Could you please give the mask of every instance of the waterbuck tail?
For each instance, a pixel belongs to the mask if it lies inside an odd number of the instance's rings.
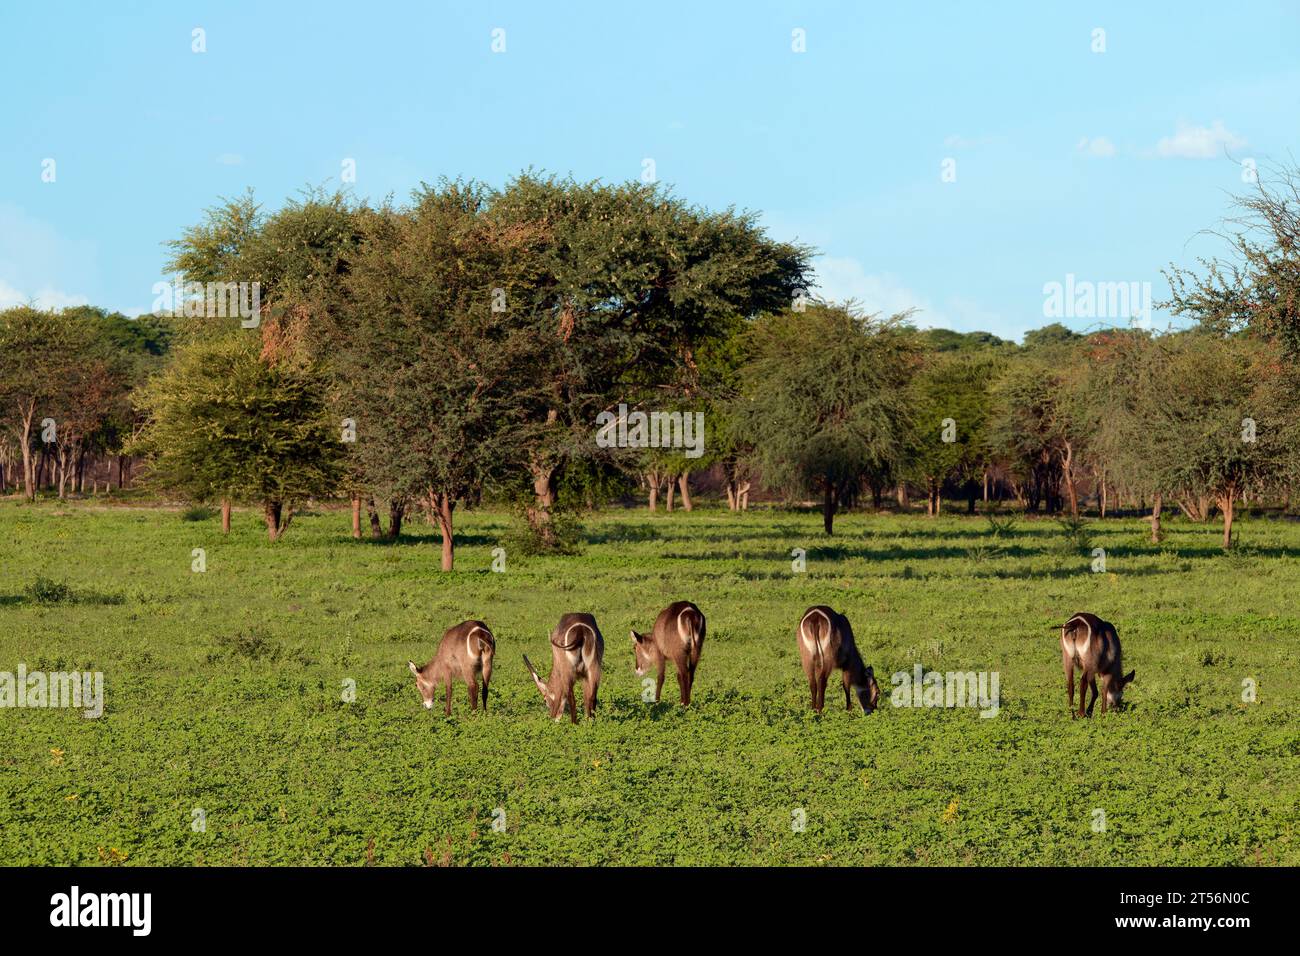
[[[473,634],[478,642],[481,651],[495,653],[495,639],[491,632],[484,627],[477,626],[472,629],[471,634]]]
[[[567,629],[559,644],[553,639],[551,643],[556,647],[562,650],[570,650],[581,647],[585,640],[583,634],[583,630],[590,631],[591,627],[583,622],[576,622]],[[575,629],[579,631],[570,641],[570,635],[572,635]]]

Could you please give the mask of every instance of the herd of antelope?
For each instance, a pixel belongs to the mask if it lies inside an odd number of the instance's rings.
[[[881,694],[872,668],[863,662],[846,615],[820,604],[804,611],[795,633],[803,670],[808,680],[813,711],[823,711],[827,683],[833,670],[841,669],[846,710],[853,711],[851,690],[866,714],[877,708]],[[1102,712],[1121,707],[1124,688],[1135,679],[1133,670],[1123,675],[1120,640],[1114,626],[1091,613],[1077,613],[1060,626],[1060,643],[1071,717],[1091,716],[1098,695],[1097,680],[1102,682]],[[525,654],[523,660],[553,719],[561,720],[566,712],[577,723],[575,684],[582,679],[584,712],[589,719],[594,716],[601,677],[605,643],[593,614],[565,613],[550,635],[552,666],[545,682]],[[452,686],[456,678],[467,684],[471,709],[477,709],[481,679],[483,708],[486,712],[496,643],[488,626],[480,620],[467,620],[446,631],[433,658],[422,667],[407,661],[426,708],[432,708],[439,688],[444,691],[446,716],[451,714]],[[692,601],[670,603],[658,616],[650,633],[631,632],[637,676],[656,671],[654,701],[659,702],[668,661],[675,666],[682,706],[688,706],[706,632],[705,616]],[[1074,708],[1074,669],[1079,671],[1079,709]],[[1091,698],[1085,707],[1086,690],[1091,689]]]

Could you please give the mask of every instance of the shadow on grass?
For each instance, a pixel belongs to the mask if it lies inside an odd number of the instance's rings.
[[[376,537],[365,535],[361,538],[345,537],[342,542],[346,545],[360,547],[408,547],[441,548],[441,538],[435,533],[420,535],[403,533],[394,539],[386,536]],[[468,545],[497,545],[501,539],[497,536],[480,533],[467,533],[457,532],[454,537],[457,548]]]
[[[972,546],[890,547],[873,548],[868,546],[842,545],[822,545],[807,548],[807,561],[842,561],[850,559],[873,561],[926,561],[940,559],[975,561],[1022,560],[1046,557],[1072,558],[1077,552],[1064,550],[1059,541],[1045,543],[1040,547],[1004,543],[1006,539],[986,539],[986,544],[998,552],[982,559],[972,553]],[[1176,561],[1226,559],[1234,560],[1235,552],[1225,552],[1216,544],[1208,542],[1194,548],[1186,547],[1118,545],[1104,547],[1108,558],[1162,559]],[[658,557],[668,560],[689,561],[789,561],[786,551],[728,551],[716,549],[696,553],[666,552]],[[1298,557],[1300,550],[1277,546],[1242,546],[1242,558]],[[1078,551],[1078,557],[1089,558],[1090,551]],[[1124,573],[1138,573],[1127,569]]]

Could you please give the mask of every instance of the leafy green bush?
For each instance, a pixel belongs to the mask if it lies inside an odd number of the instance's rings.
[[[543,555],[575,555],[581,552],[581,544],[583,533],[582,525],[573,513],[561,507],[552,508],[550,519],[550,540],[544,535],[541,528],[535,526],[529,521],[525,505],[519,504],[512,510],[509,528],[501,540],[508,553],[531,557]]]
[[[72,602],[75,598],[72,588],[64,582],[57,582],[51,579],[38,575],[34,582],[28,586],[26,590],[27,596],[37,604],[48,605]]]
[[[1063,547],[1067,552],[1090,553],[1093,547],[1093,534],[1088,522],[1081,518],[1075,517],[1065,517],[1057,520],[1064,538]]]
[[[244,658],[251,661],[267,660],[273,663],[280,658],[282,651],[281,646],[260,629],[253,628],[246,630],[242,630],[232,635],[222,635],[217,638],[218,644],[225,648],[230,655]]]

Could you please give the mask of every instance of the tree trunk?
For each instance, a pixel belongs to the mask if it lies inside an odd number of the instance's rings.
[[[729,510],[733,511],[737,510],[737,501],[735,491],[735,487],[730,479],[726,479],[724,484]]]
[[[31,427],[34,416],[34,401],[31,408],[24,413],[21,437],[21,447],[23,466],[24,495],[27,501],[35,501],[35,476],[30,448]]]
[[[362,535],[361,528],[361,499],[359,495],[354,495],[351,497],[352,515],[352,535],[354,539],[360,539]]]
[[[1152,543],[1159,543],[1161,540],[1161,523],[1162,495],[1158,493],[1154,495],[1151,518],[1151,537]]]
[[[530,472],[533,478],[535,501],[533,506],[527,509],[527,518],[530,525],[539,535],[543,544],[549,547],[555,540],[554,530],[552,522],[552,511],[556,499],[555,476],[555,467],[538,462],[530,464]]]
[[[827,479],[824,484],[823,514],[824,532],[829,536],[833,535],[833,523],[836,507],[836,497],[833,482]]]
[[[269,540],[274,542],[279,538],[283,530],[281,525],[282,505],[279,501],[264,501],[264,518],[268,533]]]
[[[899,508],[905,511],[909,506],[909,498],[907,486],[905,482],[900,482],[896,491],[896,498]]]
[[[375,501],[373,497],[367,497],[366,507],[370,529],[372,539],[380,539],[383,535],[382,524],[378,515]]]
[[[1236,495],[1236,488],[1230,487],[1225,493],[1218,498],[1218,503],[1223,515],[1223,541],[1222,546],[1224,550],[1230,550],[1232,546],[1232,527],[1234,515],[1234,503]]]
[[[1078,519],[1078,503],[1075,477],[1073,469],[1073,447],[1068,441],[1065,445],[1065,452],[1062,458],[1062,475],[1066,484],[1067,497],[1072,518]]]
[[[455,497],[444,493],[430,492],[429,497],[430,507],[441,535],[441,571],[448,572],[454,569],[454,529],[453,516],[455,504]]]
[[[667,484],[666,495],[666,510],[669,514],[673,511],[674,497],[676,483],[672,476],[669,476]]]
[[[229,534],[231,522],[231,502],[229,498],[223,498],[221,501],[221,522],[223,534]]]
[[[741,511],[748,511],[749,493],[751,486],[751,482],[747,480],[738,488],[739,505]]]
[[[689,485],[689,472],[683,471],[679,477],[680,490],[682,507],[688,512],[693,510],[693,503],[690,496]]]
[[[983,497],[982,499],[986,504],[989,500],[989,472],[987,468],[983,472]]]
[[[926,483],[926,488],[927,498],[926,507],[927,515],[931,517],[936,517],[941,513],[942,491],[942,482],[931,478],[927,478]]]
[[[389,524],[386,537],[391,540],[397,540],[400,534],[407,502],[400,498],[392,498],[389,503]]]
[[[58,450],[57,457],[57,475],[58,497],[65,500],[67,490],[73,478],[72,470],[73,466],[73,456],[71,447],[66,446]]]

